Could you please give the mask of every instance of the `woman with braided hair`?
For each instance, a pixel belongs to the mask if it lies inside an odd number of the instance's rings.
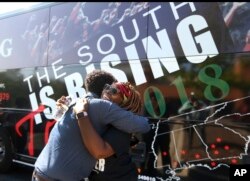
[[[89,151],[95,158],[99,159],[89,178],[90,181],[101,181],[105,180],[110,181],[137,181],[138,177],[135,164],[133,163],[129,154],[130,146],[131,134],[126,133],[111,126],[104,134],[100,136],[95,130],[90,121],[88,117],[83,121],[79,122],[79,126],[81,131],[83,141],[85,145]],[[117,104],[123,108],[137,114],[142,114],[142,103],[140,93],[128,82],[116,82],[111,85],[106,84],[102,93],[102,99],[109,100]],[[109,157],[104,159],[102,155],[105,151],[110,152],[110,147],[114,154]],[[85,112],[87,111],[88,105],[87,101],[85,98],[84,103]],[[111,146],[106,146],[108,144]]]
[[[130,83],[131,82],[117,82],[112,85],[105,84],[104,90],[102,94],[102,98],[105,99],[109,100],[116,103],[123,108],[137,114],[141,114],[142,112],[142,103],[140,93],[137,91],[135,89]],[[109,97],[106,96],[108,95]]]

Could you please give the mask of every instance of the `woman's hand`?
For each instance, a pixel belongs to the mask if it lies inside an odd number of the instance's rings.
[[[67,104],[65,104],[66,100],[66,96],[62,96],[61,98],[57,100],[56,105],[58,107],[64,107],[62,106]]]
[[[74,105],[73,109],[75,113],[76,114],[82,112],[87,112],[88,110],[88,103],[89,105],[87,98],[81,98],[83,99],[78,99],[75,106]]]

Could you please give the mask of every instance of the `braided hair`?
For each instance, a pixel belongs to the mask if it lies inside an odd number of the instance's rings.
[[[140,93],[136,90],[135,89],[130,83],[131,82],[117,82],[115,84],[120,91],[123,96],[123,101],[121,105],[120,106],[125,109],[133,112],[134,113],[138,114],[142,114],[142,102]]]

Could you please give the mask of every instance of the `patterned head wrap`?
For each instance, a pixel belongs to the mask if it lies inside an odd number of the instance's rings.
[[[117,88],[119,90],[123,97],[123,101],[121,105],[119,105],[127,110],[132,111],[134,113],[141,114],[142,112],[142,103],[140,93],[136,90],[135,89],[130,83],[131,82],[116,82],[115,84]]]

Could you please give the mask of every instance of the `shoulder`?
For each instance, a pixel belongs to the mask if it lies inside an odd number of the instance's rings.
[[[89,109],[92,110],[99,110],[103,112],[108,112],[106,111],[110,110],[110,108],[112,104],[110,101],[105,100],[97,98],[91,98],[93,99],[89,99]]]
[[[100,110],[101,111],[109,114],[110,113],[114,113],[114,115],[122,113],[124,114],[129,111],[126,111],[115,103],[112,102],[107,100],[95,98],[89,101],[89,108],[96,110]]]
[[[109,107],[115,105],[115,104],[110,101],[102,99],[96,98],[91,99],[89,100],[89,104],[93,106],[93,105],[96,106],[96,105],[107,106]]]
[[[75,114],[73,108],[75,104],[73,104],[73,106],[72,104],[66,112],[62,120],[69,120],[69,118],[73,119],[77,119],[75,118]]]

